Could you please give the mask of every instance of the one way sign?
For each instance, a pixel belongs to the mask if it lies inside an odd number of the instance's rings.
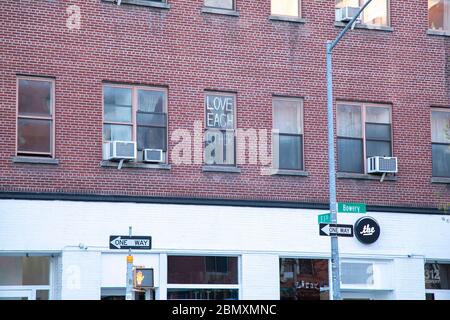
[[[111,235],[110,240],[109,249],[140,249],[147,250],[151,249],[151,236],[123,236]]]
[[[322,236],[329,236],[348,237],[352,237],[354,236],[353,229],[353,225],[333,224],[327,224],[321,223],[319,226],[319,234]]]

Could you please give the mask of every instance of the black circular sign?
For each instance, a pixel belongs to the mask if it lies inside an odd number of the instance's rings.
[[[380,234],[380,227],[376,220],[371,217],[363,217],[358,219],[354,226],[354,230],[356,238],[361,242],[365,244],[371,244],[375,242],[379,238]]]

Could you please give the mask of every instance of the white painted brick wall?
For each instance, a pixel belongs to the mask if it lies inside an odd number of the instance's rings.
[[[394,295],[397,300],[425,300],[425,285],[424,281],[417,281],[417,279],[424,278],[424,259],[420,257],[412,257],[410,258],[403,258],[395,259],[394,264],[394,270],[396,277],[394,277],[395,285],[395,291]]]
[[[280,296],[279,271],[279,259],[278,255],[270,254],[242,254],[242,291],[241,295],[242,299],[255,300],[253,299],[268,300],[279,300]]]
[[[153,244],[152,253],[161,254],[232,254],[242,256],[242,297],[246,299],[279,299],[278,256],[329,258],[330,238],[319,236],[317,215],[326,212],[321,210],[264,208],[212,206],[110,203],[51,201],[0,200],[0,253],[5,254],[12,252],[63,252],[62,261],[63,269],[61,297],[65,299],[99,299],[102,279],[102,263],[101,254],[111,253],[108,242],[110,234],[128,234],[128,226],[133,226],[133,234],[151,235]],[[423,277],[423,259],[450,261],[450,226],[448,216],[369,212],[375,218],[381,226],[381,235],[378,241],[371,245],[363,245],[353,238],[340,238],[339,244],[342,259],[387,259],[396,262],[393,269],[394,297],[401,299],[420,299],[424,298]],[[81,273],[80,290],[69,287],[70,279],[71,265],[79,265]],[[352,224],[361,216],[352,214],[339,214],[338,223]],[[165,266],[165,262],[154,260],[155,270],[165,279],[165,274],[156,270],[158,266]],[[87,252],[77,248],[81,242],[88,246]],[[159,298],[165,298],[165,292],[158,292]],[[421,258],[408,259],[410,253]],[[116,274],[119,279],[124,275]],[[110,279],[116,276],[109,274]]]
[[[64,251],[62,255],[62,268],[63,266],[62,283],[61,298],[65,300],[100,300],[101,275],[101,253],[84,251],[79,252],[73,251]]]

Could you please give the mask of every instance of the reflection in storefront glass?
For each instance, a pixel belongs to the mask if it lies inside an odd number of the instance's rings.
[[[426,263],[425,266],[425,289],[442,289],[446,290],[450,289],[450,264]]]
[[[281,258],[280,261],[280,300],[329,300],[328,260],[324,259],[303,259]]]
[[[168,289],[167,294],[167,299],[170,300],[230,300],[238,300],[238,289]]]

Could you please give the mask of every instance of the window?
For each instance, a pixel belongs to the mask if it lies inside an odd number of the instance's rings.
[[[303,170],[303,109],[302,99],[284,98],[277,97],[273,99],[273,124],[274,132],[273,136],[274,146],[274,167],[278,169],[295,170]]]
[[[185,284],[237,284],[237,257],[202,256],[168,256],[168,283]]]
[[[17,155],[29,156],[50,157],[54,157],[54,80],[51,79],[18,77],[18,108],[17,131]]]
[[[433,289],[450,290],[450,264],[430,263],[425,263],[425,289]]]
[[[3,297],[8,297],[8,290],[13,291],[17,290],[30,293],[29,298],[39,300],[49,300],[51,285],[50,280],[51,258],[47,256],[32,256],[28,257],[22,256],[0,256],[0,293],[3,289],[4,294]]]
[[[387,26],[390,24],[389,19],[389,0],[373,0],[365,9],[360,16],[362,24],[383,26]],[[362,7],[367,0],[336,0],[336,8],[351,7]]]
[[[168,256],[168,299],[238,299],[238,257],[213,256]],[[194,286],[189,289],[189,285]],[[227,284],[227,288],[222,287]]]
[[[324,259],[306,259],[280,258],[280,300],[329,300],[329,287],[328,264],[328,260]]]
[[[143,149],[162,149],[165,159],[167,159],[167,90],[159,88],[112,85],[104,85],[104,118],[103,141],[137,141],[138,161],[143,161]]]
[[[168,256],[168,299],[238,299],[238,257],[220,256]]]
[[[450,110],[442,109],[436,109],[432,111],[432,121],[431,125],[432,129],[432,175],[435,177],[450,177]]]
[[[235,97],[233,94],[221,93],[207,93],[205,96],[205,109],[206,113],[205,120],[205,163],[208,165],[222,165],[235,166]]]
[[[428,0],[428,7],[429,25],[429,29],[434,30],[446,31],[450,31],[450,0]]]
[[[337,137],[338,161],[339,171],[343,172],[364,173],[366,165],[365,158],[376,156],[392,156],[391,129],[391,110],[389,106],[368,104],[346,103],[337,103]]]
[[[207,7],[225,9],[234,10],[234,0],[205,0],[204,2],[204,6]]]
[[[353,284],[374,285],[374,278],[373,263],[342,263],[341,268],[342,272],[341,279],[342,284]]]
[[[301,12],[300,5],[300,0],[271,0],[271,15],[280,16],[287,16],[300,17],[301,15],[300,10]]]

